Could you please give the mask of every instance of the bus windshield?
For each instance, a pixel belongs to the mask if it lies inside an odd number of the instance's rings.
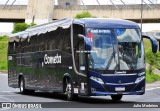
[[[87,28],[87,36],[88,38],[91,42],[92,47],[91,52],[89,55],[89,67],[90,69],[103,70],[135,70],[142,69],[145,67],[144,56],[144,52],[143,45],[141,40],[141,36],[140,29],[103,29]]]

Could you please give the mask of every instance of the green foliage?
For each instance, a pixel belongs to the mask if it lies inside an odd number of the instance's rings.
[[[3,41],[8,41],[8,37],[6,36],[0,36],[0,42]]]
[[[156,74],[153,73],[153,71],[150,75],[149,72],[150,74],[149,70],[146,70],[146,82],[149,83],[154,82],[160,80],[160,76]]]
[[[147,49],[151,48],[151,43],[149,39],[147,39],[143,38],[144,48],[146,52],[147,50]]]
[[[159,66],[160,58],[160,52],[155,53],[154,54],[150,48],[146,51],[146,60],[148,64],[149,62],[149,74],[152,74],[152,72],[154,69],[154,67]]]
[[[94,17],[87,11],[83,11],[82,13],[78,13],[75,17],[76,18],[89,18]]]
[[[14,27],[12,33],[15,33],[26,30],[28,27],[36,25],[35,23],[28,24],[24,23],[14,23]]]
[[[143,39],[145,52],[146,60],[146,61],[149,65],[149,72],[148,73],[152,74],[152,72],[154,69],[154,67],[160,70],[160,52],[155,53],[157,54],[152,53],[151,44],[150,40],[146,39]]]
[[[36,24],[32,22],[29,27],[31,26],[35,26]]]
[[[8,42],[8,37],[4,36],[0,37],[0,70],[7,70],[8,66],[7,60],[7,56]]]
[[[29,26],[28,24],[24,23],[14,23],[14,28],[12,32],[13,33],[15,33],[26,30]]]

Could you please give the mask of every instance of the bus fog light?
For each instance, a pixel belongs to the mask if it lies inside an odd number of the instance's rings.
[[[91,88],[91,92],[95,92],[97,90],[95,88]]]
[[[140,76],[142,77],[138,77],[135,82],[135,83],[139,83],[141,81],[145,79],[145,76]]]
[[[144,91],[145,89],[145,87],[142,87],[141,90]]]
[[[91,76],[90,79],[97,82],[101,84],[104,84],[103,80],[100,78],[96,78],[98,77]]]

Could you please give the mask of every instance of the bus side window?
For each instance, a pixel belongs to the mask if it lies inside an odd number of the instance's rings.
[[[63,51],[71,54],[71,47],[70,43],[71,45],[70,34],[70,28],[66,28],[68,29],[64,29],[63,38],[63,43],[66,43],[64,44],[63,45],[62,51],[63,49]]]
[[[11,55],[12,54],[14,54],[14,45],[15,43],[14,42],[10,42],[9,45]]]

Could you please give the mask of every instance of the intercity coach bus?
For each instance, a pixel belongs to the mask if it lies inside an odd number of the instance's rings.
[[[8,86],[15,88],[19,88],[21,93],[30,93],[36,91],[40,91],[64,93],[66,94],[68,100],[72,100],[78,96],[103,96],[110,95],[113,100],[121,100],[123,95],[141,95],[145,93],[145,58],[144,53],[143,38],[147,38],[151,41],[152,45],[152,50],[155,54],[157,50],[157,41],[153,38],[146,35],[142,35],[140,27],[136,23],[126,20],[117,19],[95,18],[84,18],[82,19],[67,19],[57,20],[44,24],[33,26],[21,32],[13,34],[9,37],[8,56]]]

